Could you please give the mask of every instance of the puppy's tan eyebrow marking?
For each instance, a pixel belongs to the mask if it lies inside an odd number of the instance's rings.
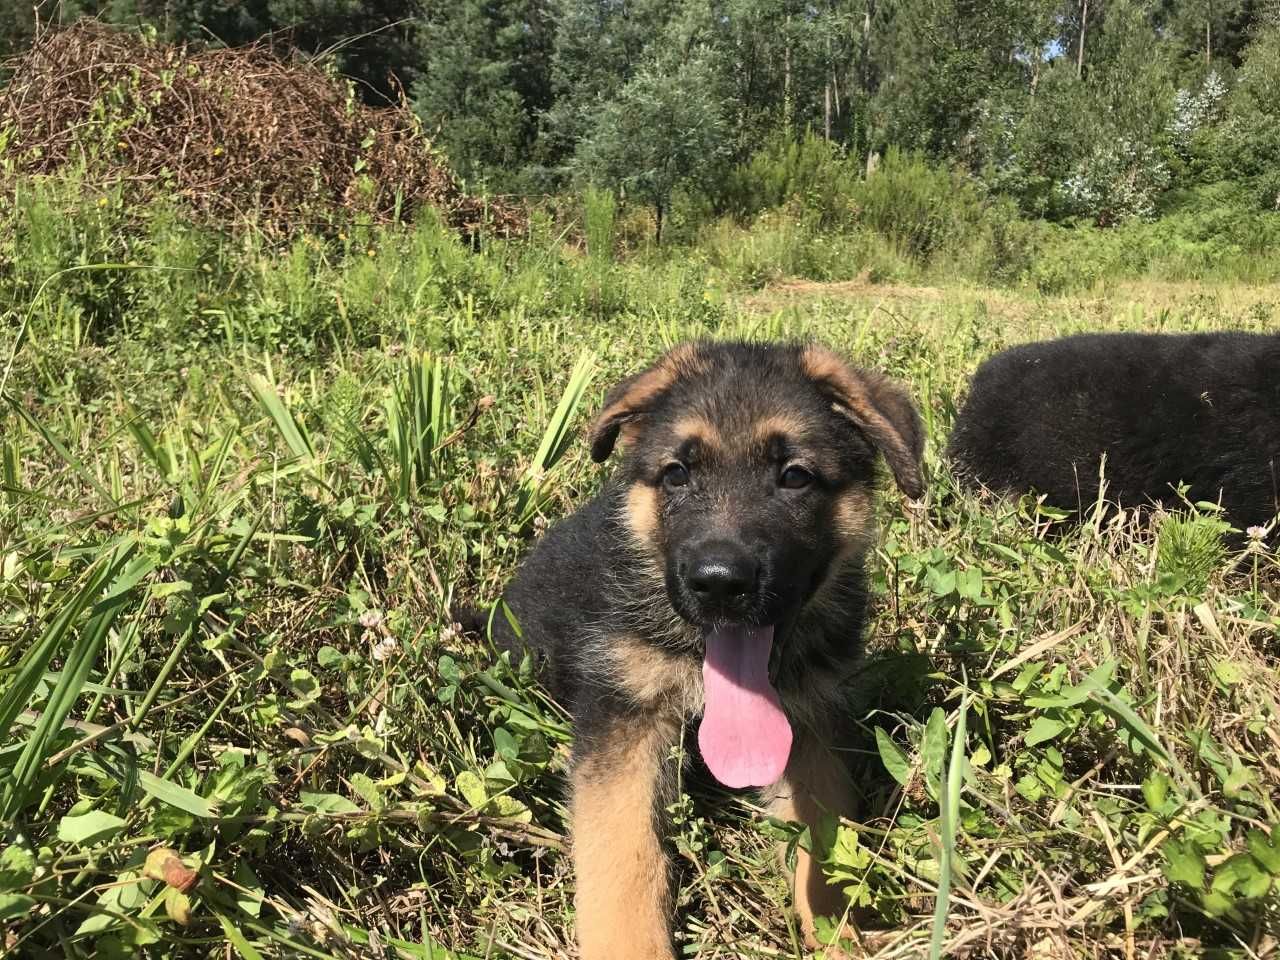
[[[704,452],[717,452],[723,448],[723,439],[718,427],[712,421],[701,415],[689,415],[678,420],[672,425],[671,430],[677,446],[684,446],[691,441],[697,444]]]
[[[797,443],[800,437],[805,433],[807,424],[800,417],[784,414],[773,414],[755,422],[751,426],[751,438],[755,444],[768,444],[774,437],[779,437],[788,443]]]

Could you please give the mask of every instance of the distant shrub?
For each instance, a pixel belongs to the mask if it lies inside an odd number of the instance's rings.
[[[978,184],[965,174],[929,163],[921,153],[889,148],[876,171],[855,186],[853,196],[859,211],[859,220],[894,242],[904,254],[920,261],[926,261],[935,251],[977,229],[983,218],[985,203]]]
[[[1193,139],[1198,132],[1221,119],[1224,101],[1229,88],[1216,70],[1211,70],[1197,90],[1180,89],[1175,93],[1174,108],[1169,131],[1173,145],[1180,155],[1187,156],[1190,152]]]
[[[774,135],[745,162],[733,168],[725,179],[716,201],[716,209],[744,221],[762,212],[795,202],[816,217],[824,227],[850,223],[854,211],[852,197],[860,176],[860,164],[846,156],[840,147],[810,132],[798,140],[784,132]]]
[[[617,208],[616,200],[612,192],[588,185],[583,194],[583,205],[584,227],[589,255],[595,260],[611,260],[613,255],[614,229]]]
[[[1132,219],[1151,220],[1155,218],[1157,198],[1170,184],[1170,173],[1167,165],[1154,147],[1122,138],[1118,142],[1097,146],[1090,155],[1078,163],[1070,175],[1057,186],[1063,208],[1072,215],[1087,217],[1100,226],[1109,226]]]

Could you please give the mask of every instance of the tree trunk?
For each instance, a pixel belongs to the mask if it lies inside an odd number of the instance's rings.
[[[1077,60],[1077,79],[1081,79],[1082,75],[1088,12],[1088,0],[1082,0],[1082,8]]]
[[[655,205],[656,211],[656,245],[660,247],[662,242],[663,219],[664,211],[664,204],[659,200]]]
[[[830,37],[828,37],[825,46],[826,61],[825,63],[827,78],[824,83],[824,135],[826,140],[830,142],[831,136],[832,108],[832,82],[834,74],[834,67],[832,61]]]
[[[792,83],[791,60],[791,38],[790,29],[791,17],[789,13],[786,18],[786,27],[784,45],[784,126],[789,133],[792,125],[792,112],[791,91]]]
[[[861,91],[864,98],[869,94],[870,78],[871,31],[872,15],[870,2],[864,10],[860,55],[860,79]]]

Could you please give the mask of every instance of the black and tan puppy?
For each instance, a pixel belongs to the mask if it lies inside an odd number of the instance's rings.
[[[610,393],[590,435],[592,457],[601,463],[621,439],[626,456],[598,497],[549,530],[503,595],[527,643],[544,657],[549,685],[572,712],[575,734],[571,780],[578,937],[584,959],[671,958],[671,897],[660,820],[673,781],[670,757],[686,722],[699,717],[699,751],[712,774],[729,787],[761,787],[777,816],[811,825],[827,812],[850,812],[851,789],[845,767],[829,750],[849,712],[843,687],[860,655],[865,603],[863,564],[872,534],[873,484],[878,453],[886,460],[900,488],[913,498],[921,494],[921,427],[909,397],[880,375],[855,369],[819,346],[699,342],[678,347]],[[799,854],[794,901],[808,940],[814,914],[840,914],[844,905],[806,853]],[[504,617],[493,618],[500,642],[517,643]]]
[[[979,367],[949,443],[949,456],[961,477],[1003,492],[1044,494],[1048,503],[1062,509],[1088,511],[1098,497],[1100,461],[1105,454],[1106,499],[1129,508],[1158,502],[1177,506],[1176,486],[1185,482],[1190,501],[1220,501],[1228,518],[1239,528],[1270,523],[1280,508],[1280,336],[1224,332],[1197,334],[1090,334],[1022,345],[992,356]]]

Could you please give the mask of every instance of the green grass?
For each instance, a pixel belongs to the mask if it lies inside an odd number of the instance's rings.
[[[248,234],[223,240],[160,210],[152,215],[36,190],[5,209],[0,244],[0,795],[0,917],[6,950],[23,957],[156,956],[559,957],[570,949],[573,883],[565,848],[566,718],[528,673],[454,631],[450,604],[494,598],[533,538],[601,482],[576,432],[609,385],[682,337],[817,337],[908,382],[928,422],[930,489],[922,505],[882,502],[882,540],[871,561],[875,599],[860,755],[865,811],[835,831],[830,868],[881,928],[882,955],[1182,956],[1262,953],[1276,932],[1280,618],[1275,559],[1226,552],[1212,517],[1095,520],[1062,533],[1035,503],[985,502],[955,488],[939,455],[969,374],[986,354],[1014,342],[1077,329],[1271,329],[1280,288],[1138,282],[1064,297],[977,286],[879,286],[874,283],[759,285],[805,271],[726,268],[730,237],[663,255],[579,257],[545,219],[530,240],[471,254],[436,225],[302,238],[280,250]],[[798,936],[770,847],[795,828],[764,820],[752,803],[694,783],[670,811],[680,882],[677,936],[686,957],[799,957]],[[147,851],[172,848],[199,877],[187,892],[148,875]]]

